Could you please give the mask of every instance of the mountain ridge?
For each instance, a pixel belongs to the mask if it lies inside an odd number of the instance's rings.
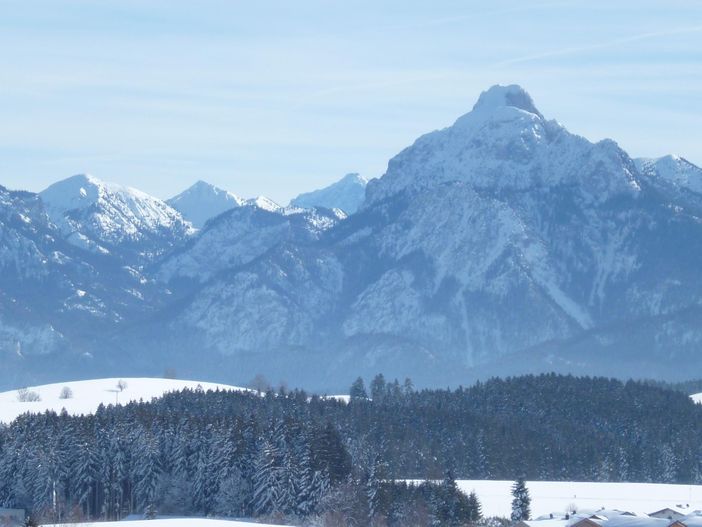
[[[674,357],[688,369],[702,364],[695,351],[702,340],[698,327],[702,286],[697,263],[702,256],[702,196],[694,190],[700,169],[677,156],[658,161],[634,160],[611,139],[593,143],[540,114],[529,94],[517,86],[497,87],[482,93],[472,111],[458,118],[452,126],[425,134],[390,160],[385,174],[364,187],[364,202],[349,217],[333,210],[282,207],[263,198],[248,200],[207,220],[197,232],[174,236],[169,247],[147,263],[131,255],[135,286],[124,287],[140,301],[123,315],[124,321],[82,348],[94,355],[89,367],[98,370],[121,356],[132,361],[124,373],[155,374],[156,364],[226,381],[231,374],[249,378],[259,373],[318,385],[320,367],[328,388],[343,386],[358,375],[382,371],[426,385],[458,383],[497,371],[502,374],[574,368],[619,376],[651,376],[652,365],[668,363]],[[113,292],[100,300],[109,308]],[[57,316],[49,313],[43,317],[50,324]]]

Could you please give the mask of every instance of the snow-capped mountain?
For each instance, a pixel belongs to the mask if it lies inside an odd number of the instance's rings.
[[[164,289],[135,268],[127,266],[110,254],[89,251],[71,244],[49,219],[39,195],[27,192],[12,192],[0,186],[0,354],[3,364],[2,383],[51,378],[55,375],[77,375],[97,364],[91,357],[100,357],[102,347],[97,341],[100,335],[120,330],[126,322],[156,310],[164,297]]]
[[[136,189],[103,182],[91,175],[77,175],[53,184],[39,194],[51,220],[59,229],[70,243],[89,250],[106,254],[114,252],[135,255],[141,261],[149,261],[182,242],[192,233],[192,227],[180,214],[165,202]]]
[[[454,374],[459,380],[471,369],[499,363],[503,372],[518,369],[572,369],[579,366],[602,373],[649,375],[625,338],[649,341],[644,354],[653,363],[665,363],[673,352],[684,361],[698,360],[693,352],[702,341],[690,311],[698,309],[702,291],[695,261],[702,257],[702,229],[694,203],[672,203],[612,140],[593,143],[544,118],[526,92],[517,86],[497,87],[483,93],[472,111],[445,129],[425,135],[390,161],[386,175],[370,183],[362,209],[313,244],[277,247],[241,270],[216,279],[196,294],[178,317],[176,326],[214,353],[246,357],[257,353],[280,367],[275,374],[304,371],[303,362],[323,357],[330,376],[339,376],[354,368],[395,373],[434,382]],[[582,354],[576,343],[593,334],[589,351]],[[611,347],[622,349],[620,356],[611,357]],[[630,333],[616,333],[613,328],[630,328]]]
[[[196,228],[202,228],[207,221],[230,209],[238,207],[244,204],[245,200],[232,193],[200,180],[184,191],[166,202],[177,211]]]
[[[635,162],[642,173],[651,176],[655,177],[675,187],[688,190],[695,193],[702,195],[702,168],[698,167],[687,160],[681,157],[673,155],[669,155],[659,158],[641,158],[635,159]]]
[[[77,311],[37,308],[40,301],[17,288],[19,297],[35,313],[36,327],[58,328],[67,343],[93,354],[93,371],[119,360],[125,374],[157,374],[167,366],[194,377],[243,382],[257,373],[316,388],[340,388],[359,375],[409,376],[420,384],[458,384],[476,376],[552,370],[604,375],[676,378],[702,366],[702,276],[702,197],[698,191],[699,169],[680,158],[633,161],[612,139],[593,143],[543,116],[527,93],[518,86],[496,86],[483,93],[471,111],[446,128],[426,134],[391,160],[383,177],[368,183],[363,204],[349,217],[329,209],[284,208],[261,197],[213,217],[197,232],[171,237],[182,241],[161,249],[164,257],[132,272],[132,284],[119,274],[104,234],[92,220],[115,209],[105,204],[80,208],[82,183],[61,208],[69,212],[57,215],[111,254],[71,246],[46,219],[39,199],[26,193],[5,199],[4,262],[15,273],[27,272],[62,291],[55,297],[64,303],[70,291],[82,290],[99,299],[95,313],[118,313],[121,321],[92,328]],[[55,250],[71,258],[47,275]],[[74,277],[84,261],[93,267],[78,280]],[[35,362],[22,366],[28,376],[43,366]],[[6,300],[0,315],[20,312]],[[126,291],[142,298],[123,307]],[[82,327],[80,337],[62,328]],[[29,224],[42,228],[29,235]]]
[[[324,188],[310,192],[301,194],[289,202],[291,206],[306,208],[321,207],[332,209],[336,208],[342,210],[348,214],[352,214],[356,212],[363,201],[365,197],[365,189],[368,181],[357,173],[349,173],[340,180]]]

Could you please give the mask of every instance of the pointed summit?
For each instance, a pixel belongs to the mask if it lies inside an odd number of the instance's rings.
[[[504,107],[512,107],[540,116],[542,115],[535,106],[531,97],[524,89],[517,85],[511,85],[505,86],[499,85],[495,85],[482,93],[474,106],[472,111],[489,111]]]
[[[380,201],[400,192],[421,192],[447,183],[461,182],[475,189],[497,192],[547,188],[563,184],[576,185],[592,200],[604,201],[616,194],[629,194],[639,189],[633,164],[626,154],[612,141],[604,141],[594,144],[579,136],[570,133],[556,122],[546,120],[536,108],[529,94],[518,85],[498,86],[490,88],[481,94],[472,111],[458,118],[452,126],[423,135],[392,159],[384,176],[369,183],[364,205]]]
[[[208,220],[228,210],[242,205],[245,201],[238,196],[204,181],[200,180],[186,190],[166,202],[175,209],[196,228],[202,228]]]

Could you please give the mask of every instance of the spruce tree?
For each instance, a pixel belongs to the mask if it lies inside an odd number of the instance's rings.
[[[468,518],[471,523],[474,523],[482,519],[482,507],[477,495],[473,489],[469,495],[467,500],[468,510]]]
[[[385,379],[383,374],[379,374],[374,377],[371,383],[371,397],[373,401],[378,402],[382,401],[385,397],[387,393],[387,387]]]
[[[518,478],[513,485],[512,490],[512,494],[513,498],[512,503],[512,508],[511,519],[516,522],[530,519],[530,507],[531,499],[524,478]]]
[[[352,384],[349,392],[351,400],[364,400],[368,399],[368,396],[363,379],[359,376]]]

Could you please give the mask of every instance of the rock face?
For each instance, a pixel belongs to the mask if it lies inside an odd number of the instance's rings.
[[[331,209],[339,209],[343,211],[347,214],[352,214],[356,212],[362,203],[365,197],[365,189],[368,181],[357,173],[349,173],[340,180],[327,187],[307,193],[301,194],[292,200],[290,205],[295,207],[308,208],[320,207]]]
[[[359,375],[411,376],[418,384],[442,385],[464,383],[481,376],[550,370],[629,377],[685,378],[702,365],[702,274],[702,201],[700,169],[679,157],[634,161],[611,140],[593,143],[544,118],[526,92],[517,86],[496,86],[483,93],[472,110],[447,128],[424,135],[390,161],[385,176],[368,184],[362,206],[348,218],[332,211],[274,207],[260,199],[228,210],[206,223],[197,234],[181,234],[181,242],[135,274],[143,300],[125,314],[119,330],[93,337],[93,365],[114,365],[114,357],[129,357],[135,373],[159,373],[166,367],[212,379],[244,382],[260,371],[272,379],[323,389],[339,389]],[[5,214],[43,215],[38,197],[26,194],[9,199]],[[58,327],[54,312],[36,318],[45,326]],[[43,228],[59,243],[58,229],[44,220]],[[38,262],[54,249],[44,247],[33,268],[44,269]],[[74,260],[90,252],[72,246]],[[17,244],[5,250],[17,258]],[[102,294],[106,310],[114,302]],[[61,356],[47,345],[45,354]]]

